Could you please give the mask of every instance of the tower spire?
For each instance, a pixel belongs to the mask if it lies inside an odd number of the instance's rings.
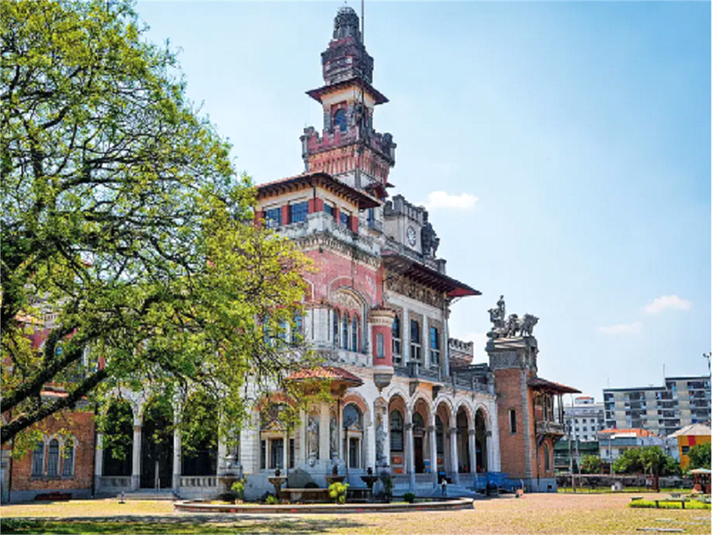
[[[394,164],[395,146],[391,135],[378,133],[373,128],[372,119],[375,107],[389,100],[372,86],[373,60],[364,47],[364,0],[361,1],[361,18],[353,8],[346,5],[340,7],[334,20],[334,27],[331,41],[322,55],[324,86],[306,93],[322,104],[324,115],[324,124],[321,137],[313,127],[306,128],[301,138],[306,171],[325,171],[354,187],[367,190],[373,195],[385,198],[389,171]]]

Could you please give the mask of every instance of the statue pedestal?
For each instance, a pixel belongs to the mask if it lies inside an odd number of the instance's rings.
[[[268,481],[273,485],[275,492],[275,496],[278,500],[281,499],[281,487],[285,482],[288,476],[271,476],[273,477],[268,477]]]

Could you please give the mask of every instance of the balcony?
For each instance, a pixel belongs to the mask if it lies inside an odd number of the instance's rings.
[[[386,242],[385,248],[396,252],[401,255],[423,264],[432,269],[442,274],[445,274],[445,260],[428,258],[404,245],[389,237]]]
[[[308,215],[306,220],[294,223],[287,224],[274,228],[280,235],[291,240],[296,240],[308,238],[313,235],[328,234],[340,241],[372,256],[380,256],[380,247],[375,239],[364,234],[355,233],[350,229],[336,220],[330,215],[324,212],[315,212]]]
[[[565,427],[563,423],[545,420],[541,420],[536,422],[536,432],[538,435],[565,436]]]

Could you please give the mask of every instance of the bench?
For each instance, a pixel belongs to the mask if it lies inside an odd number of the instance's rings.
[[[281,496],[285,498],[292,503],[298,502],[309,503],[330,502],[329,490],[325,488],[290,488],[284,489],[281,489]]]
[[[369,502],[372,496],[372,491],[368,488],[349,488],[347,491],[347,497],[348,501],[353,502]]]

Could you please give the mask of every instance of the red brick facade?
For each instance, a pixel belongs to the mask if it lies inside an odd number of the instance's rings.
[[[87,411],[76,411],[53,416],[40,423],[44,438],[44,457],[42,465],[42,474],[32,474],[33,460],[33,451],[28,451],[21,459],[9,461],[8,470],[10,474],[8,488],[10,502],[33,500],[38,495],[53,493],[69,493],[72,498],[87,497],[91,494],[94,476],[94,418],[92,413]],[[48,475],[50,452],[50,441],[57,438],[60,447],[58,475]],[[70,462],[63,452],[63,446],[71,436],[74,446],[73,469],[70,474],[64,473],[65,463]]]

